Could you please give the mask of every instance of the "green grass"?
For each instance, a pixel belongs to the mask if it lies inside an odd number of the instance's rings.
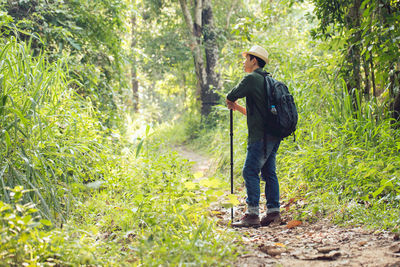
[[[1,213],[0,224],[3,233],[11,233],[15,236],[12,240],[2,239],[3,245],[0,257],[4,262],[27,263],[35,264],[42,263],[102,265],[110,266],[121,265],[140,265],[151,266],[168,265],[225,266],[235,259],[237,247],[235,243],[239,237],[232,230],[219,228],[216,221],[209,216],[208,206],[220,196],[220,190],[226,186],[213,177],[198,183],[193,182],[194,177],[190,169],[191,165],[170,149],[169,144],[155,135],[150,139],[146,139],[140,152],[137,154],[135,149],[121,147],[121,153],[109,158],[107,163],[113,167],[100,185],[88,184],[79,188],[80,197],[73,202],[69,219],[63,224],[63,228],[48,228],[50,221],[43,221],[43,226],[35,210],[28,211],[10,208],[18,204],[15,200]],[[27,227],[15,230],[11,213],[17,216],[15,220],[27,221]],[[20,194],[21,200],[24,194]]]
[[[148,266],[189,264],[200,265],[222,265],[230,260],[235,249],[231,240],[224,231],[216,227],[216,222],[208,217],[207,207],[209,203],[206,199],[196,194],[196,187],[188,186],[193,177],[189,170],[189,165],[175,154],[170,151],[156,155],[152,153],[160,149],[150,149],[150,153],[136,160],[132,160],[133,166],[129,164],[130,158],[126,159],[128,165],[125,166],[126,178],[121,177],[108,182],[113,185],[107,189],[94,195],[86,200],[84,204],[74,221],[83,222],[78,226],[85,228],[85,225],[96,225],[96,230],[114,241],[124,253],[116,253],[111,250],[103,256],[104,260],[119,257],[126,261],[137,265],[142,264]]]
[[[0,87],[1,111],[0,124],[0,178],[1,184],[0,199],[6,202],[10,202],[10,196],[4,188],[22,185],[26,189],[33,189],[24,195],[24,201],[38,203],[39,212],[45,217],[55,222],[65,221],[70,211],[71,200],[73,196],[72,188],[74,184],[100,179],[104,176],[105,169],[104,160],[108,153],[110,145],[114,140],[104,138],[102,126],[99,122],[97,115],[90,102],[80,97],[70,85],[67,74],[68,70],[64,62],[60,60],[52,63],[48,62],[45,55],[33,56],[33,52],[27,44],[11,39],[1,45],[0,62]]]

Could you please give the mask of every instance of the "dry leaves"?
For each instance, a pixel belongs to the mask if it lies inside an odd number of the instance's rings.
[[[298,226],[302,224],[302,222],[297,220],[292,220],[288,222],[286,226],[286,228],[291,229]]]

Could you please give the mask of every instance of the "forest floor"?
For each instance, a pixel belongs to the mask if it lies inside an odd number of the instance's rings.
[[[361,227],[340,227],[334,224],[327,218],[322,218],[315,222],[294,221],[285,208],[294,203],[282,203],[283,210],[282,215],[283,222],[280,224],[257,228],[241,228],[236,230],[242,237],[243,253],[240,253],[233,266],[288,266],[292,267],[301,266],[376,266],[392,267],[400,266],[400,241],[399,235],[384,231],[376,231],[365,229]],[[193,163],[193,172],[201,172],[206,175],[213,166],[212,162],[209,158],[186,147],[182,146],[176,148],[179,154]],[[220,227],[230,227],[230,209],[225,209],[217,205],[212,207],[212,214],[218,218]],[[240,219],[246,207],[243,199],[241,204],[235,208],[235,221]]]

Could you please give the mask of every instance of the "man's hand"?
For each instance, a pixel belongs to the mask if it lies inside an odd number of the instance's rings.
[[[240,112],[244,115],[246,115],[247,114],[246,109],[247,108],[243,107],[235,102],[229,101],[231,100],[226,99],[226,102],[228,109],[231,109],[235,111],[236,110]]]
[[[233,102],[227,99],[226,98],[226,102],[228,109],[236,110],[236,106],[237,106],[236,102]]]

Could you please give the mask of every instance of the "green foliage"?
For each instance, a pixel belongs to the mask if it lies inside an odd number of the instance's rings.
[[[123,72],[123,62],[124,54],[122,48],[122,34],[124,30],[124,22],[126,9],[124,2],[119,0],[97,1],[35,1],[31,0],[25,1],[8,1],[2,0],[0,4],[0,10],[7,12],[7,20],[2,16],[2,24],[7,31],[2,31],[2,38],[9,38],[14,35],[19,40],[30,42],[35,55],[47,50],[49,60],[53,62],[59,59],[68,60],[69,68],[67,76],[74,78],[75,88],[80,95],[90,98],[95,108],[112,112],[116,108],[119,91],[115,87],[123,88],[125,79]],[[111,124],[114,120],[111,115],[109,118],[104,118],[104,122]]]
[[[104,263],[120,263],[151,266],[188,264],[203,265],[223,265],[230,261],[235,249],[229,233],[216,227],[216,222],[209,218],[207,208],[219,193],[217,189],[222,186],[218,179],[211,179],[200,182],[195,182],[188,163],[170,150],[165,142],[163,131],[155,131],[160,134],[153,136],[151,141],[144,143],[143,152],[137,158],[134,151],[125,150],[119,159],[120,163],[113,176],[106,179],[106,189],[93,194],[85,200],[74,215],[73,220],[78,223],[78,227],[92,233],[93,238],[102,240],[103,248],[95,253],[95,258]]]
[[[1,234],[0,253],[0,257],[1,265],[8,266],[24,265],[35,266],[43,264],[50,265],[67,265],[88,264],[95,261],[92,254],[95,249],[93,246],[93,240],[90,240],[77,230],[71,230],[62,232],[56,229],[48,230],[52,226],[51,222],[45,219],[40,219],[40,217],[34,203],[29,202],[24,204],[22,201],[24,195],[30,192],[28,190],[24,190],[22,186],[17,186],[13,189],[10,189],[11,203],[9,204],[0,201],[0,230]]]
[[[25,96],[15,88],[2,91],[14,102],[3,102],[4,115],[2,123],[14,127],[3,127],[2,144],[7,155],[2,156],[3,166],[1,176],[6,186],[19,182],[30,189],[23,193],[21,186],[16,188],[16,194],[8,194],[4,186],[2,197],[10,203],[15,195],[23,202],[14,205],[19,209],[12,209],[9,204],[3,204],[2,220],[5,234],[11,240],[4,243],[3,252],[4,260],[22,264],[57,264],[66,265],[89,264],[140,264],[153,266],[186,264],[205,265],[224,265],[232,260],[235,249],[231,233],[218,229],[215,221],[208,219],[207,206],[222,194],[219,180],[211,179],[203,182],[205,189],[200,189],[200,183],[194,183],[189,164],[167,149],[161,131],[157,138],[152,138],[152,132],[148,125],[143,131],[143,137],[135,139],[141,143],[140,149],[115,133],[110,138],[97,128],[95,113],[85,113],[87,102],[73,94],[67,94],[67,80],[52,84],[52,91],[43,91],[34,108],[26,103],[26,116],[18,115],[26,102],[35,96],[31,89],[36,74],[32,72],[32,83],[25,83]],[[69,209],[70,218],[63,223],[63,230],[55,229],[50,231],[41,224],[50,225],[48,220],[39,221],[41,214],[51,217],[59,215]],[[20,61],[34,65],[44,81],[52,72],[45,72],[36,59],[28,57]],[[15,47],[16,54],[8,54],[7,60],[20,58],[17,47],[29,52],[29,48],[10,43],[9,47]],[[13,236],[6,231],[13,231],[15,220],[23,231]],[[32,202],[39,203],[40,210],[32,210]],[[17,147],[14,143],[24,137],[24,142]],[[11,168],[17,170],[20,176],[14,177]],[[74,201],[67,201],[70,194],[75,196]],[[54,62],[49,69],[58,70]],[[62,73],[61,65],[54,77]],[[7,132],[10,137],[9,145],[5,137]],[[109,149],[110,144],[115,145],[114,150]],[[32,163],[27,166],[23,159]],[[45,204],[51,212],[46,213]],[[24,158],[18,157],[25,151]],[[43,143],[47,146],[33,146]],[[41,127],[36,126],[40,119]],[[46,144],[55,144],[53,148]],[[21,219],[25,226],[21,228]],[[234,200],[227,200],[227,205]],[[52,123],[47,121],[53,117]],[[11,74],[13,69],[7,69]],[[67,100],[61,96],[68,96]]]
[[[323,34],[329,35],[333,34],[335,29],[330,29],[329,26],[332,24],[338,28],[344,28],[346,25],[346,20],[345,16],[347,15],[349,7],[352,3],[351,1],[339,0],[331,1],[315,0],[314,3],[316,7],[315,14],[320,21],[319,29],[321,30]],[[317,32],[313,32],[313,34],[317,35]],[[329,31],[333,30],[333,32]]]
[[[45,219],[39,220],[36,210],[33,203],[22,204],[21,201],[24,193],[28,192],[21,187],[23,186],[18,186],[11,190],[12,205],[0,201],[0,218],[1,234],[0,259],[3,264],[19,264],[28,260],[31,264],[38,261],[39,257],[33,257],[29,258],[29,254],[35,251],[35,254],[46,254],[47,244],[46,239],[47,235],[40,230],[44,229],[47,226],[51,226],[51,222]]]
[[[214,201],[228,208],[238,203],[236,196],[226,195],[229,160],[229,111],[223,106],[217,106],[206,120],[196,113],[196,82],[190,50],[184,43],[184,26],[177,2],[163,1],[140,2],[134,9],[139,20],[138,44],[133,53],[137,55],[139,80],[144,91],[142,109],[130,123],[130,117],[119,113],[123,99],[126,74],[124,55],[129,53],[122,50],[123,22],[129,15],[122,0],[101,1],[1,1],[0,25],[2,29],[0,47],[0,217],[1,236],[0,261],[5,264],[26,265],[213,265],[229,265],[235,257],[237,235],[229,229],[221,230],[209,216],[208,208]],[[229,0],[214,1],[216,21],[220,26],[220,74],[223,80],[221,94],[228,92],[243,76],[241,51],[256,43],[266,47],[270,54],[271,62],[266,69],[288,85],[297,102],[300,117],[296,143],[288,139],[282,142],[278,157],[278,173],[281,183],[282,199],[302,199],[301,204],[289,211],[297,218],[313,220],[321,216],[329,216],[336,223],[364,224],[377,228],[399,231],[399,213],[400,139],[399,132],[391,128],[386,91],[378,98],[364,100],[350,95],[342,71],[344,49],[355,30],[342,30],[349,3],[317,1],[317,17],[330,12],[321,31],[326,34],[342,29],[331,41],[311,39],[310,30],[318,26],[305,20],[305,14],[314,10],[308,1],[299,5],[293,0],[277,1],[240,3],[232,10]],[[388,74],[397,59],[398,15],[397,2],[364,0],[362,4],[361,39],[361,56],[375,63],[376,84],[380,91],[387,87]],[[191,174],[191,165],[171,150],[171,145],[188,141],[213,154],[220,172],[206,179],[199,173]],[[234,146],[235,187],[242,186],[241,169],[245,157],[247,130],[245,116],[234,114]],[[388,7],[394,12],[385,13]]]
[[[330,216],[336,223],[363,224],[377,228],[398,231],[398,213],[400,185],[398,181],[400,170],[396,163],[400,161],[399,154],[399,132],[391,128],[386,103],[374,98],[368,101],[357,98],[357,110],[352,103],[352,99],[343,80],[337,78],[340,61],[339,51],[333,51],[332,44],[319,40],[312,40],[306,29],[311,29],[316,25],[309,25],[304,15],[308,8],[294,5],[288,17],[284,16],[268,29],[260,33],[253,29],[252,42],[264,45],[270,53],[271,63],[266,67],[277,79],[285,82],[295,97],[299,113],[299,122],[295,143],[289,137],[281,143],[277,158],[278,176],[281,184],[282,200],[292,199],[303,199],[304,204],[291,211],[296,218],[313,220],[321,216]],[[214,156],[222,172],[227,173],[229,169],[229,111],[221,108],[220,113],[225,122],[211,131],[202,132],[196,141],[199,147],[206,147]],[[245,158],[247,133],[246,118],[238,113],[234,114],[234,170],[236,186],[242,186],[241,168]],[[224,74],[226,91],[230,90],[243,75],[237,55],[241,50],[235,48],[236,44],[226,44],[226,50]]]
[[[163,150],[166,145],[158,135],[155,139],[149,125],[143,128],[143,119],[151,123],[163,121],[165,109],[174,118],[174,111],[190,110],[194,105],[194,73],[183,72],[193,63],[180,63],[189,50],[168,43],[156,54],[164,58],[159,64],[171,64],[169,71],[161,72],[166,78],[155,83],[153,78],[147,82],[157,89],[148,94],[148,112],[138,116],[136,133],[128,137],[113,107],[121,101],[125,73],[120,64],[124,54],[121,43],[121,18],[126,15],[121,1],[81,1],[53,2],[21,1],[17,2],[3,1],[1,17],[2,34],[0,60],[0,130],[1,227],[5,237],[2,246],[2,261],[20,265],[168,265],[225,265],[232,260],[236,249],[232,232],[219,229],[214,221],[209,219],[207,208],[212,201],[221,200],[228,206],[235,203],[235,197],[223,197],[223,185],[216,177],[194,183],[189,164],[169,150]],[[180,25],[171,23],[170,36],[179,36]],[[6,189],[15,187],[19,200],[12,198],[16,195]],[[167,58],[167,49],[174,49],[177,53]],[[191,125],[187,124],[188,132],[196,132]],[[119,130],[111,130],[108,126],[116,124]],[[169,104],[171,95],[176,95],[176,100]],[[191,89],[182,94],[181,86]],[[149,47],[150,51],[158,51],[158,47]]]
[[[118,135],[114,137],[108,137],[110,131],[101,124],[91,102],[76,94],[66,74],[68,69],[64,61],[60,60],[52,63],[48,62],[45,55],[34,57],[29,46],[12,39],[7,43],[3,43],[0,55],[1,75],[0,86],[1,111],[0,124],[0,161],[1,201],[10,202],[10,197],[4,188],[22,185],[31,191],[23,196],[25,201],[37,203],[42,215],[54,221],[64,220],[64,216],[69,213],[71,197],[82,182],[88,182],[101,179],[106,175],[108,166],[107,162],[109,146]]]
[[[315,8],[315,15],[319,21],[319,25],[312,32],[313,37],[331,37],[339,41],[340,45],[342,61],[339,71],[341,75],[346,81],[349,93],[355,88],[359,94],[353,94],[353,106],[358,101],[354,98],[361,98],[361,91],[366,98],[367,102],[371,93],[375,97],[380,95],[387,102],[386,110],[392,112],[386,112],[385,118],[393,117],[397,119],[396,113],[400,107],[393,105],[394,99],[399,96],[398,83],[399,75],[394,73],[399,73],[399,53],[398,42],[400,34],[400,5],[398,1],[382,1],[364,0],[344,1],[340,0],[330,1],[326,1],[314,0]],[[358,80],[358,83],[353,81]]]

